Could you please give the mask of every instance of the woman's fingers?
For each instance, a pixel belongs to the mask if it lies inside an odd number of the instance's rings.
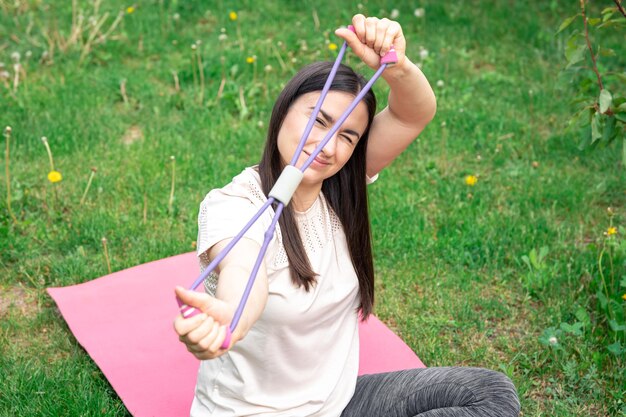
[[[386,34],[389,28],[391,21],[385,18],[378,21],[375,27],[376,34],[373,46],[374,51],[378,54],[382,55],[384,44],[386,40]]]
[[[188,345],[196,345],[200,343],[211,331],[215,324],[215,320],[211,317],[207,317],[201,324],[184,335],[179,336],[179,339],[184,343]]]
[[[352,20],[352,24],[355,30],[355,32],[357,36],[360,40],[364,38],[365,34],[365,20],[366,20],[365,16],[361,14],[358,14],[354,16]]]
[[[369,17],[365,19],[365,31],[364,38],[361,39],[363,43],[365,43],[369,47],[373,49],[376,41],[378,18]]]
[[[174,328],[177,334],[181,337],[186,335],[201,325],[207,318],[207,314],[202,314],[186,319],[180,313],[176,318],[174,322]]]
[[[392,45],[395,47],[397,46],[393,44],[399,40],[396,39],[400,33],[401,35],[401,29],[400,25],[396,22],[390,22],[385,31],[381,45],[380,52],[381,56],[385,54],[390,50]]]
[[[196,339],[194,339],[193,343],[186,343],[189,351],[193,353],[202,353],[213,354],[217,352],[219,347],[213,349],[213,346],[218,335],[220,327],[219,323],[211,320],[211,324],[207,324],[207,327],[202,329],[202,333],[195,334]]]
[[[209,349],[214,352],[216,352],[220,350],[224,340],[226,336],[226,326],[219,326],[218,329],[218,333],[212,344],[211,344]],[[230,348],[230,346],[227,347]]]

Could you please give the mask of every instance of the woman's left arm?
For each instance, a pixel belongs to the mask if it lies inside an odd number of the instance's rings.
[[[389,164],[413,142],[435,115],[436,109],[436,98],[428,81],[420,69],[405,56],[406,42],[400,25],[394,21],[359,15],[354,16],[352,22],[355,29],[355,34],[346,29],[337,29],[336,34],[346,40],[353,51],[369,66],[375,69],[379,66],[380,56],[387,52],[393,44],[398,57],[398,62],[384,71],[382,75],[390,87],[388,106],[376,115],[370,130],[367,154],[367,173],[371,178]]]

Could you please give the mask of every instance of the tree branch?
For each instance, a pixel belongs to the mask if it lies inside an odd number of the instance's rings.
[[[626,19],[626,11],[622,5],[621,4],[621,0],[613,0],[619,10]]]
[[[601,77],[598,71],[596,61],[590,41],[589,36],[588,24],[587,19],[585,12],[585,0],[580,0],[581,7],[581,11],[584,23],[585,31],[585,37],[588,49],[589,49],[593,65],[593,69],[597,77],[598,83],[601,91],[604,89],[602,82]]]

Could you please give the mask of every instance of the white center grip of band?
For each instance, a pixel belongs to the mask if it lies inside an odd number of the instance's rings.
[[[289,201],[303,178],[304,173],[294,166],[292,165],[286,165],[281,174],[273,187],[269,193],[269,197],[272,197],[279,201],[285,205],[288,205]]]

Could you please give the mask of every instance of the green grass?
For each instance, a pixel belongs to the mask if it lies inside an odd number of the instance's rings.
[[[428,366],[459,365],[490,367],[508,373],[519,390],[524,416],[624,415],[626,357],[608,352],[608,345],[625,338],[623,333],[611,331],[598,294],[602,269],[615,300],[621,300],[619,282],[626,273],[626,175],[616,146],[580,153],[577,132],[563,132],[571,110],[567,100],[576,93],[564,73],[563,36],[553,36],[562,19],[577,12],[577,2],[420,2],[427,16],[417,20],[411,7],[385,1],[363,1],[364,13],[385,16],[398,7],[411,58],[417,62],[421,46],[430,52],[421,67],[434,85],[439,79],[437,117],[416,142],[369,188],[378,286],[376,313],[401,335]],[[197,208],[204,195],[259,159],[272,103],[285,81],[307,62],[334,58],[325,41],[337,42],[332,31],[358,11],[351,2],[201,2],[138,2],[134,13],[126,14],[105,42],[97,44],[80,60],[88,33],[62,51],[56,39],[68,39],[72,20],[71,2],[0,2],[0,58],[12,76],[0,85],[0,127],[11,125],[11,186],[16,223],[9,217],[4,176],[0,189],[0,415],[124,415],[128,413],[100,372],[72,336],[44,288],[85,282],[108,273],[101,240],[106,237],[113,271],[194,249]],[[618,52],[600,63],[607,68],[625,68],[623,32],[597,40]],[[103,32],[128,5],[116,1],[104,3],[96,14],[87,2],[77,2],[85,16],[109,14]],[[63,181],[52,185],[45,179],[50,167],[40,136],[47,136]],[[11,52],[20,51],[27,78],[13,92]],[[199,39],[205,80],[203,103],[190,45]],[[176,191],[172,212],[168,211],[172,154],[176,159]],[[547,257],[530,269],[522,258],[547,247]],[[84,205],[79,204],[92,166],[98,169]],[[49,41],[57,42],[52,61],[40,58]],[[387,87],[381,81],[375,88],[382,107],[386,101]],[[602,236],[611,223],[622,228],[611,239]],[[581,332],[567,332],[561,324],[584,323]],[[368,76],[373,73],[351,56],[348,61]],[[478,175],[475,187],[465,185],[466,175]],[[613,256],[604,255],[600,270],[598,258],[604,245]],[[236,23],[227,18],[231,9],[240,13]],[[220,98],[216,99],[223,74],[227,79]],[[552,334],[559,340],[555,346],[544,343]],[[217,41],[222,27],[229,39]],[[175,89],[173,71],[179,80],[180,92]],[[255,64],[246,64],[247,56],[256,56]],[[126,99],[120,91],[125,79]]]

